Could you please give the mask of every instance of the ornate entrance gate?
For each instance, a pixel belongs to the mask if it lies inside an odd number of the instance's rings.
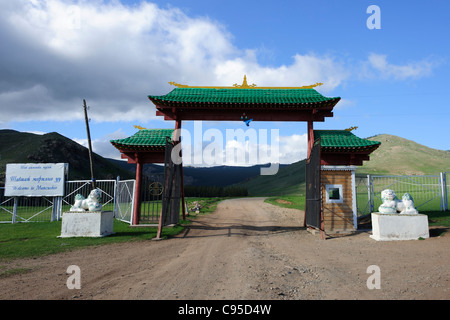
[[[305,220],[306,226],[312,227],[320,230],[322,235],[324,230],[323,225],[323,219],[321,194],[320,173],[321,164],[320,155],[320,139],[315,140],[309,157],[306,162],[306,197]]]
[[[162,209],[162,199],[164,178],[164,174],[153,174],[149,176],[143,176],[142,182],[141,193],[141,206],[139,224],[158,223],[159,219]]]

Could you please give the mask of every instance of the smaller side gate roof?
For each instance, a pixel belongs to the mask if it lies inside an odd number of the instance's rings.
[[[111,140],[112,145],[120,151],[143,151],[160,150],[164,150],[166,142],[166,137],[168,137],[172,140],[174,129],[144,129],[140,130],[132,136],[122,139]]]
[[[369,160],[369,155],[381,145],[381,142],[364,139],[358,137],[348,130],[314,130],[314,140],[320,138],[321,144],[321,165],[362,165],[364,160]]]
[[[164,163],[165,156],[166,142],[168,136],[171,142],[175,129],[142,129],[130,137],[122,139],[110,140],[111,144],[121,152],[122,159],[127,159],[129,163]]]

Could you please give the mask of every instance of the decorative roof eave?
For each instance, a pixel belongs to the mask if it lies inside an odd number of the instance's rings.
[[[228,102],[198,102],[176,101],[171,101],[161,100],[154,97],[148,97],[155,104],[158,109],[171,108],[201,109],[219,108],[236,109],[276,109],[319,109],[333,109],[334,107],[341,99],[340,97],[332,98],[326,101],[316,102],[292,103],[268,103],[246,102],[238,102],[234,103]]]
[[[116,144],[112,143],[114,147],[120,151],[121,152],[130,152],[143,151],[154,152],[163,151],[165,150],[165,146],[158,146],[160,145],[154,146],[137,146],[120,144]]]
[[[321,152],[332,153],[356,153],[367,154],[371,153],[377,149],[380,145],[375,145],[371,146],[351,147],[321,147]]]

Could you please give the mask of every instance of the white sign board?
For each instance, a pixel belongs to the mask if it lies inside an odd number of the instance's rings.
[[[64,196],[65,172],[67,164],[63,163],[53,163],[39,164],[30,163],[26,164],[7,164],[6,167],[5,190],[5,196]]]

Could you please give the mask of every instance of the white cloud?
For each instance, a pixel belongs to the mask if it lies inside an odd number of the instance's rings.
[[[152,3],[144,2],[129,7],[117,1],[82,1],[76,2],[60,0],[16,0],[0,2],[0,36],[2,43],[0,54],[0,124],[5,125],[10,121],[52,120],[63,121],[83,119],[82,100],[86,99],[91,108],[89,114],[94,121],[135,121],[146,122],[156,117],[154,107],[146,96],[150,94],[163,94],[174,88],[169,85],[169,81],[193,85],[230,85],[240,82],[245,73],[249,82],[262,86],[298,86],[324,82],[319,91],[325,94],[342,85],[356,73],[351,63],[334,56],[314,53],[293,54],[292,63],[273,67],[263,66],[258,61],[257,50],[233,46],[232,36],[221,24],[206,17],[190,17],[177,8],[163,9]],[[371,54],[365,64],[365,71],[378,76],[398,79],[419,78],[430,74],[435,65],[426,61],[399,65],[389,64],[385,55]]]
[[[0,36],[3,40],[0,57],[2,72],[0,79],[0,119],[20,121],[39,120],[62,120],[83,119],[82,99],[86,99],[91,108],[90,117],[97,121],[147,121],[155,117],[155,109],[147,98],[148,94],[164,94],[173,88],[167,82],[172,81],[194,85],[229,85],[241,81],[245,73],[249,80],[260,85],[299,85],[324,82],[323,90],[331,90],[343,82],[348,76],[342,63],[331,57],[310,54],[293,56],[293,64],[272,68],[262,66],[258,63],[255,51],[236,48],[232,42],[232,37],[222,25],[205,17],[191,18],[176,8],[163,9],[152,3],[143,2],[135,6],[126,6],[119,2],[81,1],[76,5],[60,0],[20,0],[12,2],[0,2]]]
[[[390,78],[396,80],[417,79],[429,76],[438,63],[436,60],[426,60],[410,62],[403,65],[396,65],[388,62],[387,55],[372,53],[370,53],[365,68],[366,76],[373,77],[378,77],[383,79]]]
[[[93,152],[97,153],[103,157],[112,159],[121,160],[121,155],[119,151],[110,143],[110,140],[127,138],[127,136],[122,129],[119,129],[114,132],[103,136],[97,139],[91,140],[92,148]],[[88,148],[88,138],[75,138],[71,140],[87,148]]]
[[[217,65],[215,69],[216,78],[223,79],[228,83],[232,83],[238,79],[242,79],[242,75],[246,73],[249,84],[254,83],[260,86],[298,86],[309,85],[320,82],[325,84],[320,88],[321,92],[328,92],[334,89],[348,79],[350,75],[346,69],[344,63],[326,55],[322,56],[312,53],[303,55],[297,54],[293,57],[293,63],[290,65],[284,65],[277,67],[266,67],[258,64],[255,51],[247,50],[244,56],[229,60]]]

